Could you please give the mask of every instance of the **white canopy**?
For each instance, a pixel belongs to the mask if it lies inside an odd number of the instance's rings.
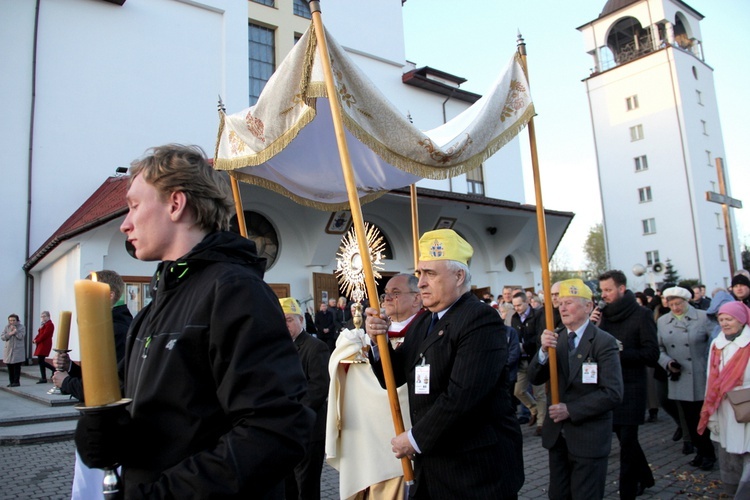
[[[488,93],[459,115],[440,127],[424,132],[413,126],[377,89],[326,31],[326,35],[339,101],[341,105],[349,150],[359,196],[362,203],[373,200],[391,190],[412,184],[423,178],[443,179],[473,170],[519,133],[534,114],[527,81],[518,57],[514,56]],[[349,204],[314,33],[312,24],[269,80],[255,105],[240,112],[222,116],[214,164],[215,169],[232,171],[239,180],[274,190],[304,205],[330,211],[348,208]]]

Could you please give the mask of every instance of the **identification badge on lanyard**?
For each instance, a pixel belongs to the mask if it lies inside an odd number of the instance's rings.
[[[430,369],[430,365],[425,363],[425,359],[426,358],[422,357],[422,364],[415,368],[415,381],[414,388],[415,394],[429,394],[429,385]]]
[[[587,384],[596,384],[598,380],[598,363],[589,361],[583,363],[582,368],[582,383]]]

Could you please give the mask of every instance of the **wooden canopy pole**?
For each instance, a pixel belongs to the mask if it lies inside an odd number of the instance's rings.
[[[232,171],[229,172],[231,186],[234,200],[240,234],[246,239],[248,236],[244,214],[244,210],[241,198],[239,183],[236,177]]]
[[[546,225],[542,195],[538,158],[535,133],[534,118],[532,117],[528,123],[529,138],[536,200],[536,211],[543,286],[545,309],[546,330],[554,330],[554,321],[551,297],[551,290]],[[559,404],[559,387],[557,373],[557,364],[556,349],[548,349],[550,372],[550,388],[552,404]],[[525,42],[519,32],[517,44],[524,72],[529,82]]]
[[[367,293],[371,307],[379,310],[380,306],[365,229],[350,156],[346,140],[340,104],[338,98],[338,92],[335,86],[322,20],[319,0],[313,0],[309,2],[320,57],[324,73],[326,89],[345,182],[362,264],[365,276]],[[377,340],[395,431],[397,435],[405,432],[393,370],[389,352],[387,335],[378,335]],[[404,474],[404,479],[407,484],[413,484],[413,471],[412,464],[408,457],[403,457],[401,461]]]
[[[418,215],[417,194],[416,185],[411,183],[410,188],[411,216],[412,218],[412,230],[413,248],[414,264],[415,274],[418,268],[419,256],[419,232]]]
[[[228,173],[234,201],[240,235],[247,239],[247,230],[244,215],[244,210],[241,198],[239,183],[233,171],[229,171]],[[220,130],[223,129],[226,112],[221,96],[219,96],[218,106],[218,110],[220,117]],[[214,153],[214,166],[216,163],[216,159],[218,158],[219,140],[217,139],[216,149]]]

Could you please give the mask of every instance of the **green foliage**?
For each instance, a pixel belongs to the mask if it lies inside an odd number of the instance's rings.
[[[588,265],[588,270],[591,276],[597,277],[608,270],[603,228],[602,224],[598,223],[590,228],[588,235],[584,244],[584,253],[586,257]]]
[[[742,267],[747,270],[750,270],[750,251],[747,246],[748,245],[745,245],[741,253],[742,263]]]

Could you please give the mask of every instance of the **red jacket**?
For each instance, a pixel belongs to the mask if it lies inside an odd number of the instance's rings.
[[[50,319],[42,325],[38,330],[38,334],[33,341],[36,345],[36,346],[33,356],[48,356],[52,348],[52,341],[54,330],[54,325]]]

